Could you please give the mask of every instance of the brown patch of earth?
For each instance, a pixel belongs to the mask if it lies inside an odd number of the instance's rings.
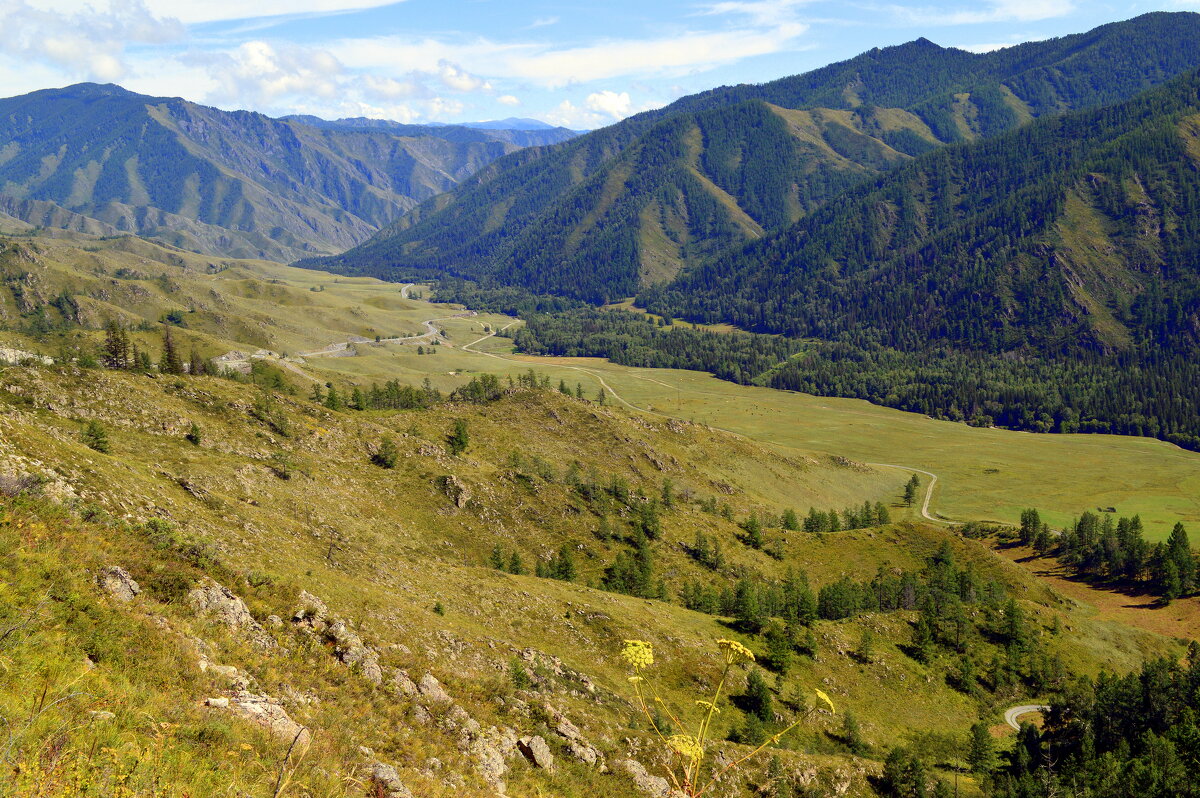
[[[993,547],[998,554],[1021,565],[1062,595],[1094,609],[1098,619],[1115,621],[1134,627],[1169,637],[1200,640],[1200,598],[1194,597],[1177,600],[1166,606],[1159,604],[1157,597],[1145,594],[1132,594],[1101,585],[1094,585],[1077,577],[1051,557],[1038,557],[1027,547]]]

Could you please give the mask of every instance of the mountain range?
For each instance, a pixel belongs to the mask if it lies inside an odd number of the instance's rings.
[[[0,100],[0,211],[27,224],[107,235],[138,234],[207,254],[289,260],[308,254],[334,253],[356,245],[422,201],[447,191],[485,165],[524,146],[554,143],[575,134],[564,130],[490,130],[451,126],[410,126],[367,120],[272,119],[257,113],[223,111],[179,99],[138,95],[114,85],[81,84]]]
[[[940,148],[990,138],[1036,119],[1122,101],[1200,65],[1200,14],[1154,13],[1080,34],[977,54],[939,46],[925,39],[868,53],[812,72],[760,85],[727,87],[680,99],[673,104],[549,148],[519,152],[498,161],[446,195],[426,201],[362,245],[318,264],[325,269],[387,276],[444,273],[603,303],[676,278],[680,273],[808,217],[833,198]]]

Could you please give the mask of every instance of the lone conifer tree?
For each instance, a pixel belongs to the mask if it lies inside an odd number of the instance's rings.
[[[179,375],[184,373],[183,361],[174,340],[169,326],[164,326],[162,358],[159,365],[159,371],[165,374]]]

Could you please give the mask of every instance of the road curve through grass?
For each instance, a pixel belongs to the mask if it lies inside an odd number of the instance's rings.
[[[1022,705],[1011,708],[1005,712],[1005,722],[1015,730],[1019,731],[1021,726],[1017,719],[1024,715],[1035,713],[1043,713],[1049,711],[1050,707],[1045,705]]]

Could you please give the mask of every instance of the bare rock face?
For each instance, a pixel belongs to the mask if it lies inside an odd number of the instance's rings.
[[[326,638],[334,643],[334,653],[340,661],[349,666],[358,666],[365,678],[378,686],[383,680],[383,673],[378,660],[378,654],[364,644],[359,635],[342,620],[336,620],[325,631]]]
[[[250,693],[246,691],[239,691],[229,700],[228,709],[236,714],[268,729],[281,740],[290,743],[295,739],[299,745],[305,744],[312,738],[309,730],[292,719],[280,703],[269,696]]]
[[[118,566],[108,566],[100,571],[96,578],[99,586],[117,600],[124,602],[131,602],[141,591],[140,586],[124,569]]]
[[[545,740],[540,736],[522,737],[518,742],[518,748],[529,762],[538,768],[553,772],[554,768],[554,757]]]
[[[418,683],[418,689],[421,695],[431,703],[436,704],[447,704],[452,701],[451,697],[446,692],[437,679],[431,673],[426,673]]]
[[[209,579],[205,584],[192,590],[187,596],[187,604],[192,610],[212,623],[245,633],[258,646],[268,648],[274,646],[274,641],[251,615],[243,600],[227,588]]]
[[[387,763],[377,762],[371,766],[371,783],[378,793],[385,798],[413,798],[413,794],[401,780],[395,768]]]
[[[641,793],[652,798],[671,798],[674,792],[666,778],[650,775],[641,763],[633,759],[618,760],[615,764],[616,769],[629,775],[633,780],[635,788]]]

